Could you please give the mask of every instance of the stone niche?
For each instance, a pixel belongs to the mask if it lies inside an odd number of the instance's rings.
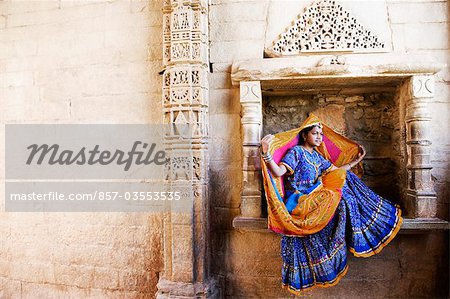
[[[322,55],[312,55],[303,57],[262,59],[234,63],[232,69],[232,83],[240,88],[243,159],[243,187],[241,199],[241,214],[234,222],[235,227],[245,227],[247,221],[265,223],[266,210],[261,183],[261,164],[259,152],[260,138],[267,133],[275,133],[295,128],[305,119],[307,111],[315,113],[332,127],[364,145],[368,151],[364,161],[365,173],[363,180],[379,194],[400,204],[408,218],[435,219],[437,212],[437,200],[431,177],[431,144],[428,133],[431,116],[428,110],[428,103],[433,100],[434,92],[433,86],[434,74],[444,67],[423,56],[418,57],[384,53],[380,54],[352,54],[336,56]]]

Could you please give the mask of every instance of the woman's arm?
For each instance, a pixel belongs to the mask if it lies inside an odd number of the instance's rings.
[[[355,166],[360,162],[361,162],[366,154],[366,152],[363,146],[360,145],[359,148],[359,152],[357,158],[353,161],[347,164],[345,164],[339,167],[334,166],[330,169],[332,170],[341,169],[349,170]]]
[[[282,164],[278,165],[276,164],[268,152],[270,144],[274,138],[274,136],[270,134],[264,137],[261,141],[261,147],[262,155],[266,164],[269,168],[272,173],[273,174],[277,177],[279,177],[283,175],[287,172],[287,170],[286,166]]]

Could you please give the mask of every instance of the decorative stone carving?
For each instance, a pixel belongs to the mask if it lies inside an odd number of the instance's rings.
[[[345,58],[341,56],[331,56],[321,59],[317,65],[318,66],[335,65],[345,65]]]
[[[164,217],[164,271],[159,279],[157,298],[204,298],[215,296],[216,292],[211,292],[207,276],[209,264],[206,250],[207,246],[209,226],[207,217],[208,151],[208,45],[208,3],[204,0],[165,0],[163,11],[163,62],[165,66],[162,95],[164,123],[169,125],[165,135],[166,150],[170,160],[165,169],[166,190],[181,190],[181,198],[187,198],[190,205],[181,210],[172,209]]]
[[[285,33],[281,34],[279,39],[275,41],[272,48],[268,50],[270,56],[296,55],[305,52],[344,51],[366,51],[383,50],[386,44],[368,30],[361,24],[347,11],[339,4],[332,0],[322,0],[314,2],[311,6],[305,8],[304,12]]]

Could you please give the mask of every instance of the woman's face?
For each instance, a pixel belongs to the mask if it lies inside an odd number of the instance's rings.
[[[314,127],[313,129],[308,132],[305,139],[305,143],[306,143],[312,147],[314,147],[318,146],[322,143],[323,139],[323,134],[322,129],[318,127]]]

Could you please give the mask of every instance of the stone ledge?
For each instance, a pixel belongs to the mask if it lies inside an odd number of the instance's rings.
[[[400,233],[426,233],[433,230],[449,230],[450,228],[449,222],[447,221],[436,218],[417,218],[413,219],[409,218],[404,218],[400,231]],[[266,233],[271,233],[271,231],[267,229],[267,218],[254,218],[236,217],[233,221],[233,227],[238,230],[247,231],[259,232]]]
[[[241,81],[261,81],[262,87],[272,87],[273,81],[298,80],[300,84],[305,80],[316,80],[319,78],[325,78],[337,80],[342,79],[347,82],[350,79],[378,77],[387,80],[394,80],[409,77],[415,75],[431,75],[436,73],[445,67],[445,64],[435,62],[431,56],[417,55],[386,54],[364,54],[338,55],[344,60],[344,64],[323,64],[322,62],[336,55],[308,55],[300,57],[257,59],[242,61],[237,61],[233,63],[231,72],[232,84],[238,86]]]

